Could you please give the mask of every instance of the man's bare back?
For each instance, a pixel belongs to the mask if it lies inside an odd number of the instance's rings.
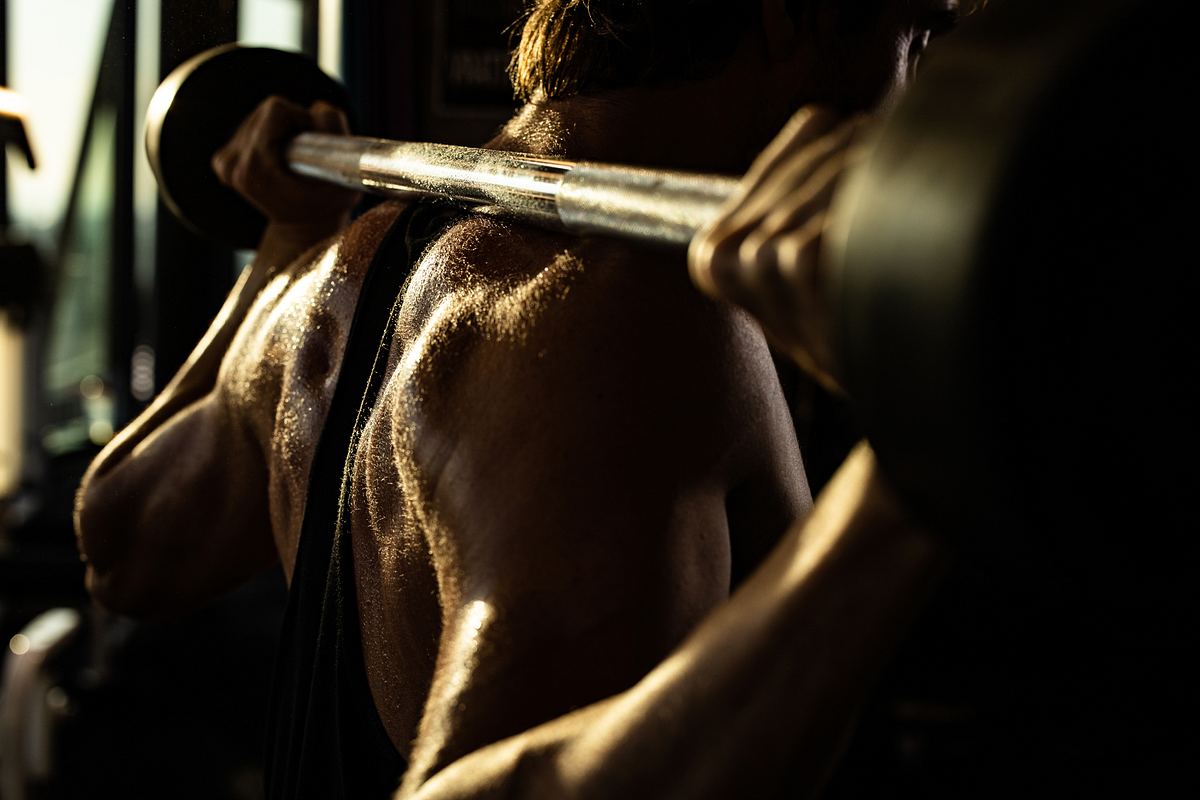
[[[446,719],[468,694],[491,692],[484,684],[502,679],[519,714],[487,715],[495,739],[620,690],[648,671],[730,590],[734,565],[743,573],[809,504],[790,420],[762,337],[747,317],[704,299],[688,283],[681,259],[598,241],[576,241],[472,216],[454,226],[418,263],[405,293],[383,388],[365,426],[353,475],[351,524],[361,627],[372,695],[393,743],[405,756],[416,736],[439,656],[444,664],[425,724],[429,738],[462,728]],[[221,377],[236,417],[246,420],[268,461],[271,528],[286,572],[294,562],[313,453],[332,394],[366,263],[349,251],[376,239],[395,211],[384,207],[359,222],[345,238],[282,271],[262,290],[224,361]],[[537,680],[538,702],[512,697],[519,677],[536,675],[550,650],[558,692],[545,692],[547,675]],[[440,632],[457,630],[464,614],[478,636],[469,644]],[[512,606],[553,602],[561,618],[539,608],[525,618]],[[485,678],[470,669],[482,659],[493,665]],[[499,608],[513,615],[506,622],[493,618]]]
[[[406,779],[416,784],[461,755],[626,689],[647,673],[764,557],[777,537],[811,505],[789,414],[762,333],[748,315],[706,298],[689,282],[683,256],[517,228],[477,214],[460,220],[419,259],[405,290],[385,381],[364,428],[353,473],[350,527],[365,665],[376,709],[396,750],[412,762]],[[276,225],[191,360],[162,394],[94,463],[80,492],[79,527],[93,594],[112,608],[138,614],[166,614],[203,602],[279,558],[290,581],[298,548],[315,448],[326,420],[364,277],[399,207],[387,204],[301,257],[299,244],[310,228]],[[537,138],[516,126],[509,148],[586,155],[590,143],[552,125],[536,124]],[[300,112],[268,103],[263,119]],[[251,141],[271,140],[249,124]]]
[[[398,797],[601,796],[764,796],[791,784],[816,789],[827,775],[873,672],[941,566],[941,549],[905,522],[866,448],[859,448],[829,487],[815,513],[774,542],[811,504],[787,410],[759,326],[740,312],[708,300],[689,283],[683,257],[523,230],[475,215],[454,226],[420,260],[406,289],[386,379],[367,421],[352,472],[349,530],[365,678],[389,739],[407,763]],[[349,227],[327,249],[307,250],[346,207],[314,195],[279,165],[278,146],[303,125],[337,131],[328,109],[280,109],[297,125],[273,124],[269,112],[236,138],[217,171],[273,219],[255,261],[179,376],[92,465],[80,491],[76,522],[94,596],[117,611],[163,615],[203,602],[280,558],[289,577],[295,565],[315,448],[324,427],[363,280],[397,208],[386,206]],[[616,101],[585,97],[528,106],[493,145],[556,156],[731,170],[759,135],[740,118],[770,124],[752,87],[788,87],[744,76],[787,77],[749,50],[739,66],[689,88],[621,92]],[[277,740],[287,755],[275,792],[323,794],[309,776],[352,784],[342,766],[379,778],[371,796],[391,792],[398,777],[379,746],[355,751],[363,737],[329,738],[327,718],[286,719]],[[804,128],[815,164],[837,157],[844,144],[818,114]],[[704,136],[644,135],[650,112],[666,127],[685,121]],[[707,104],[714,91],[745,104],[742,118]],[[321,746],[292,756],[288,741],[312,732]]]
[[[860,542],[904,530],[877,482],[869,450],[858,453],[809,533],[795,526],[773,559],[727,604],[731,589],[811,505],[789,415],[760,329],[743,313],[706,299],[688,280],[684,258],[593,239],[573,240],[472,216],[453,226],[417,263],[405,292],[385,382],[366,423],[351,478],[350,527],[363,654],[373,700],[394,747],[410,761],[402,793],[459,796],[462,785],[504,786],[551,740],[563,755],[540,760],[554,780],[573,786],[662,786],[679,757],[645,758],[648,745],[688,750],[715,719],[744,720],[743,747],[721,749],[731,766],[700,793],[745,783],[745,759],[784,764],[784,748],[766,745],[755,721],[780,704],[812,719],[810,749],[814,781],[836,750],[863,681],[843,663],[863,663],[892,640],[914,581],[924,581],[936,562],[925,542],[904,537],[895,549],[861,550]],[[95,596],[119,610],[164,612],[204,600],[279,557],[290,576],[296,556],[314,450],[326,419],[362,282],[396,208],[386,206],[356,223],[328,248],[295,260],[326,204],[278,167],[288,125],[246,126],[217,170],[276,221],[251,268],[180,377],[94,464],[81,492],[79,528]],[[492,146],[562,157],[720,170],[743,167],[795,100],[809,52],[784,36],[764,51],[752,36],[730,67],[707,81],[661,89],[629,88],[608,99],[584,96],[528,105]],[[792,668],[813,661],[836,680],[791,686]],[[825,120],[809,127],[823,158],[842,149]],[[773,5],[762,12],[766,38],[784,34]],[[818,653],[789,631],[803,629],[834,645]],[[754,713],[739,717],[746,693],[759,690]],[[896,23],[916,43],[919,26],[906,15]],[[310,123],[336,128],[318,107]],[[305,200],[302,218],[291,217],[296,195]]]

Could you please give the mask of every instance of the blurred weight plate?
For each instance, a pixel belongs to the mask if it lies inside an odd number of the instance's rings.
[[[162,198],[174,214],[199,236],[243,250],[256,247],[267,222],[262,214],[217,179],[210,166],[213,155],[230,140],[241,123],[269,96],[278,95],[306,107],[321,99],[345,110],[350,105],[345,88],[302,54],[266,48],[250,48],[230,44],[200,54],[182,64],[168,76],[156,92],[148,109],[145,135],[148,158],[156,176]]]

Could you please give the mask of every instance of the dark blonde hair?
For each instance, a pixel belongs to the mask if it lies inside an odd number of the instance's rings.
[[[698,78],[716,71],[732,54],[741,35],[760,15],[760,4],[754,0],[529,0],[524,18],[517,24],[522,30],[508,70],[517,99],[529,100],[536,96],[554,98],[629,86],[667,83]],[[870,22],[881,10],[884,0],[788,0],[793,14],[804,14],[822,3],[836,3],[839,11],[839,23],[849,29]],[[982,6],[987,0],[963,0],[964,9]]]
[[[732,53],[739,35],[758,14],[757,3],[747,0],[533,0],[526,13],[520,38],[508,70],[518,99],[527,100],[538,94],[552,98],[627,86],[689,79],[720,66]]]

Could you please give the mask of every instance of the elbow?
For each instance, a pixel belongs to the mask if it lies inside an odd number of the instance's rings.
[[[115,507],[113,494],[103,482],[88,474],[76,493],[73,516],[77,547],[84,562],[88,564],[89,573],[107,574],[123,556],[122,529],[115,524],[122,516],[120,508]]]
[[[99,566],[88,561],[85,576],[85,587],[94,601],[102,608],[113,613],[145,621],[157,621],[176,617],[183,609],[171,589],[165,585],[158,571],[132,558],[124,558]]]
[[[154,618],[162,614],[160,599],[153,586],[152,572],[137,556],[138,551],[134,544],[136,521],[115,504],[110,492],[106,492],[103,483],[85,479],[76,496],[74,522],[77,545],[86,567],[85,586],[92,597],[100,606],[114,613],[139,618]]]
[[[104,570],[98,569],[89,564],[86,572],[85,585],[93,600],[104,609],[113,613],[141,620],[152,621],[171,616],[171,611],[162,604],[154,592],[148,591],[144,583],[130,577],[130,571],[121,568]]]

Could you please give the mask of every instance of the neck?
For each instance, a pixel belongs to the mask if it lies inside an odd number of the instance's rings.
[[[771,92],[761,74],[753,75],[753,66],[738,58],[714,77],[667,87],[632,87],[560,99],[536,99],[525,105],[487,146],[561,158],[735,174],[743,173],[757,153],[786,120],[789,109],[771,101]]]

